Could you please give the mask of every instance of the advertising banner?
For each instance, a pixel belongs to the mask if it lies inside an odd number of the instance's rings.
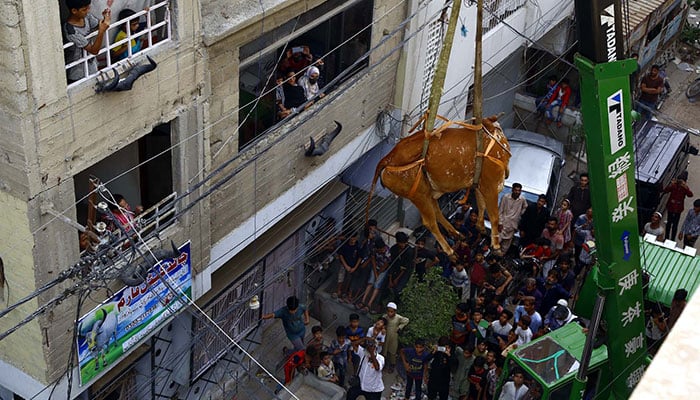
[[[84,385],[116,363],[120,358],[138,345],[141,340],[157,329],[167,320],[187,305],[191,296],[192,274],[191,276],[190,241],[179,247],[180,255],[175,259],[164,259],[159,266],[155,266],[148,272],[145,282],[137,287],[126,287],[116,293],[110,298],[79,319],[78,324],[77,346],[81,385]]]

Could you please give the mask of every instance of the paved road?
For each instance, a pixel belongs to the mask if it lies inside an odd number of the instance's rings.
[[[681,126],[690,129],[700,129],[700,102],[692,103],[686,98],[685,93],[686,89],[695,79],[700,77],[700,74],[679,69],[674,63],[669,63],[666,68],[670,84],[672,88],[672,92],[661,108],[658,118],[662,122],[677,126]],[[688,182],[689,186],[696,196],[692,198],[686,198],[685,205],[686,211],[692,208],[692,204],[695,199],[700,198],[700,157],[691,155],[689,159],[689,164],[688,169],[689,175]],[[700,148],[700,130],[699,134],[692,135],[690,141],[693,146]],[[685,217],[685,211],[681,216],[680,225]],[[696,249],[700,249],[700,242],[696,244]],[[695,70],[700,70],[697,66]]]

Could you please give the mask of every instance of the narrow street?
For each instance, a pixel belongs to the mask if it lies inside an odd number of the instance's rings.
[[[690,144],[700,149],[700,102],[693,103],[689,101],[685,94],[688,85],[700,77],[700,67],[690,64],[690,68],[682,69],[678,67],[685,64],[683,62],[677,65],[673,62],[669,62],[665,68],[672,91],[660,109],[658,119],[664,123],[681,128],[685,128],[692,132],[690,139]],[[687,211],[691,209],[694,200],[700,197],[700,157],[690,155],[688,169],[688,185],[696,196],[686,198],[684,212],[681,216],[681,225]],[[700,243],[696,243],[696,249],[700,249]],[[695,69],[689,72],[685,69]]]

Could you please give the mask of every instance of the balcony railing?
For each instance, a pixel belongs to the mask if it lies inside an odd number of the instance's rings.
[[[80,58],[65,64],[66,71],[75,67],[80,67],[83,71],[83,77],[69,84],[69,88],[98,75],[102,69],[106,69],[123,64],[134,55],[130,41],[143,41],[143,48],[142,52],[146,52],[170,41],[172,36],[169,0],[165,0],[157,3],[144,10],[137,12],[130,17],[112,22],[105,35],[105,46],[101,48],[97,55],[93,55],[82,49]],[[112,51],[123,45],[127,46],[127,56],[120,60],[114,60]],[[130,21],[135,20],[140,21],[142,16],[145,16],[145,21],[137,32],[132,32]],[[113,43],[113,40],[122,26],[126,27],[126,37]],[[93,59],[97,60],[98,70],[91,73],[89,66]],[[64,51],[76,45],[72,41],[63,45]],[[96,31],[87,36],[87,40],[93,40],[97,35]]]
[[[159,235],[168,227],[175,223],[175,200],[178,194],[175,191],[157,203],[150,207],[134,218],[133,224],[138,234],[136,237],[143,238],[147,245],[152,246],[158,246],[160,240]],[[96,251],[99,252],[100,247],[108,243],[111,248],[125,250],[130,247],[129,238],[124,237],[118,229],[111,232],[98,233],[99,238],[99,242],[93,242],[91,247],[81,252],[81,258],[93,256]],[[115,265],[120,265],[124,261],[119,259],[119,257],[113,257],[115,260]]]

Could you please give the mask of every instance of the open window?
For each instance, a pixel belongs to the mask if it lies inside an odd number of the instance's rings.
[[[286,76],[287,71],[293,70],[299,78],[305,73],[308,66],[312,64],[320,68],[319,86],[326,94],[343,82],[349,79],[368,64],[367,58],[356,64],[370,48],[373,0],[330,0],[248,43],[240,48],[239,105],[239,150],[283,119],[293,116],[279,113],[277,92],[284,93],[283,85],[277,82],[278,75]]]
[[[69,87],[95,76],[99,73],[124,64],[135,55],[147,52],[164,43],[170,41],[171,36],[170,0],[137,0],[128,2],[129,8],[119,2],[115,2],[111,8],[111,24],[104,36],[102,47],[96,56],[78,47],[71,39],[74,32],[81,34],[80,29],[76,31],[74,26],[67,23],[70,12],[65,4],[65,0],[59,0],[60,8],[63,38],[63,46],[65,58],[65,68]],[[89,19],[102,20],[103,9],[94,4],[89,11]],[[88,28],[85,33],[87,40],[92,41],[98,36],[96,26],[92,31]]]
[[[76,198],[79,202],[77,208],[77,218],[80,225],[89,226],[97,221],[89,221],[89,201],[98,202],[102,200],[99,195],[88,196],[94,186],[91,183],[93,177],[102,182],[113,196],[117,194],[122,195],[131,207],[132,211],[136,212],[138,207],[144,210],[136,213],[138,225],[142,234],[155,230],[159,231],[173,222],[175,194],[173,190],[172,157],[169,150],[171,146],[171,134],[170,123],[165,123],[154,128],[152,132],[76,175],[74,181]]]

